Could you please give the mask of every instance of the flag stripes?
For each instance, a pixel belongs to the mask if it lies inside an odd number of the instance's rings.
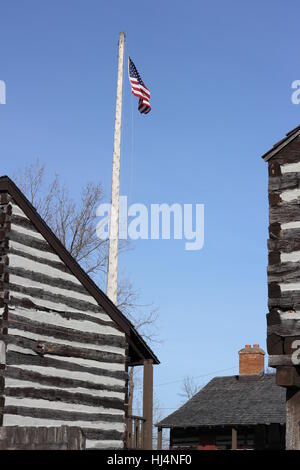
[[[129,74],[129,81],[130,79],[132,93],[139,98],[138,109],[142,114],[147,114],[151,111],[150,100],[150,92],[141,78],[138,71],[137,71],[136,67],[129,56],[128,68]]]

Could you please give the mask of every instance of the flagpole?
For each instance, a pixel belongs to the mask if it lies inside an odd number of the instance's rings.
[[[107,279],[107,295],[113,303],[117,304],[118,272],[118,253],[119,231],[119,205],[120,183],[120,159],[121,137],[122,111],[123,72],[124,56],[125,33],[121,32],[119,37],[118,52],[118,67],[117,90],[116,105],[114,134],[113,153],[112,182],[110,219],[109,236],[108,266]]]

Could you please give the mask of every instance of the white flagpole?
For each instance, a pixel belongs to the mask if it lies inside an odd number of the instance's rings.
[[[118,253],[119,231],[119,205],[120,183],[120,159],[121,137],[122,111],[123,72],[124,55],[125,33],[121,32],[119,37],[118,54],[118,68],[117,91],[116,103],[115,124],[114,133],[113,156],[112,181],[111,204],[109,238],[108,267],[107,278],[107,295],[113,303],[117,304],[118,272]]]

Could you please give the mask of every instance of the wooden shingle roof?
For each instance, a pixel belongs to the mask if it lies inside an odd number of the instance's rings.
[[[180,408],[157,424],[158,426],[168,428],[218,426],[249,425],[279,423],[279,424],[285,424],[285,389],[284,389],[275,384],[275,374],[264,374],[256,377],[250,376],[237,376],[217,377],[213,379],[191,399]]]

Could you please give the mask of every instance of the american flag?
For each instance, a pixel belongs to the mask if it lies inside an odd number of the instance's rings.
[[[150,92],[142,80],[133,62],[129,56],[129,61],[128,65],[129,71],[129,78],[131,85],[132,93],[139,98],[138,109],[140,113],[145,114],[149,113],[151,109],[150,102]]]

